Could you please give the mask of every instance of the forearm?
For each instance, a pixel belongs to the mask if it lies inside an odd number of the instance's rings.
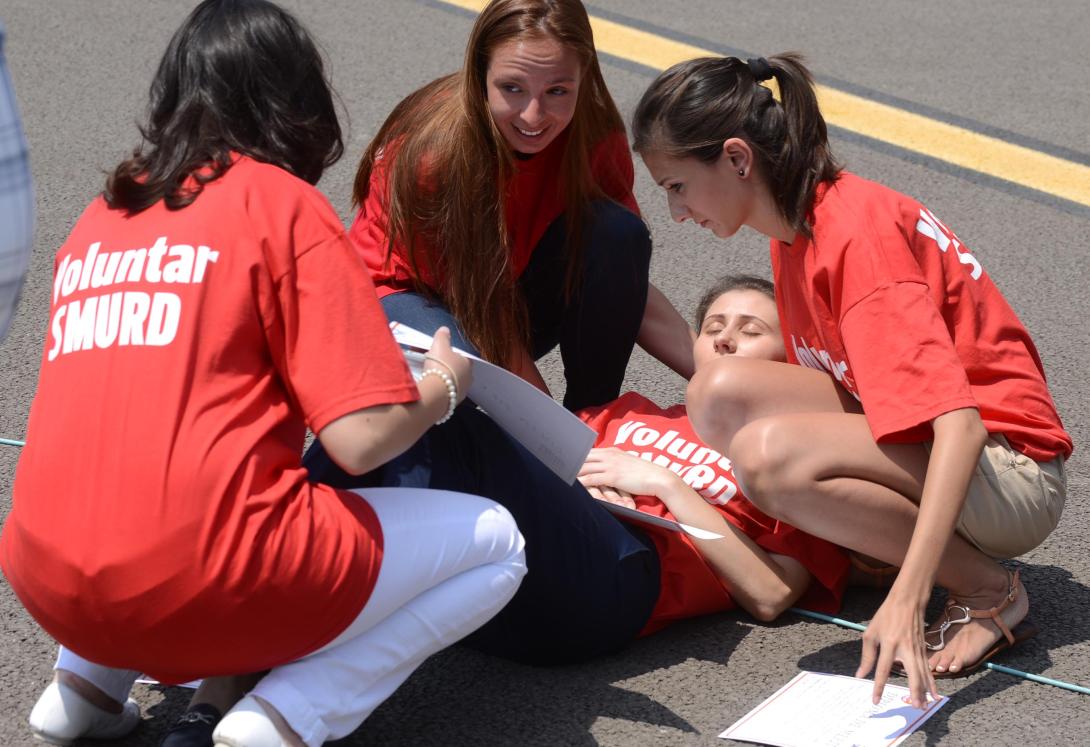
[[[930,593],[941,557],[952,534],[964,504],[968,487],[988,435],[976,409],[961,409],[941,415],[933,421],[934,437],[916,522],[903,565],[891,593],[917,598],[925,602]]]
[[[647,352],[686,379],[691,378],[694,372],[692,349],[694,338],[694,332],[666,296],[653,285],[648,285],[648,295],[643,318],[637,338],[638,344]]]
[[[523,344],[518,343],[516,348],[513,352],[512,359],[515,364],[515,369],[513,372],[545,393],[551,395],[549,388],[536,365],[536,363],[530,353]]]
[[[758,545],[754,540],[728,521],[680,478],[674,475],[674,479],[665,485],[658,496],[679,522],[722,534],[722,539],[705,540],[692,538],[695,545],[716,574],[724,583],[737,603],[755,618],[770,622],[800,597],[810,580],[809,574],[797,561],[781,556],[773,556]]]
[[[401,454],[416,442],[424,432],[444,416],[450,404],[449,391],[442,379],[436,376],[426,376],[418,384],[420,399],[413,403],[377,406],[350,413],[328,424],[317,436],[331,458],[348,473],[358,475],[371,471]]]

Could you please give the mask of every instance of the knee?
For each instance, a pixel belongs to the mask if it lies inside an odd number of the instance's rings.
[[[807,477],[805,467],[792,447],[793,436],[776,417],[770,417],[750,423],[739,429],[729,445],[728,453],[741,491],[753,504],[772,517],[790,522],[794,502],[805,495],[811,482]]]
[[[517,580],[521,580],[526,573],[525,540],[512,513],[504,506],[490,501],[491,505],[478,523],[478,531],[485,530],[488,535],[488,540],[496,550],[495,554],[499,559],[498,561],[509,567]]]
[[[596,257],[607,256],[611,265],[617,262],[627,263],[646,272],[650,262],[652,243],[647,226],[641,218],[626,208],[610,200],[599,200],[592,204],[588,212],[588,229],[585,235],[591,240],[585,243],[586,249]]]
[[[687,386],[686,401],[689,417],[698,436],[706,443],[721,452],[728,453],[728,447],[737,432],[746,423],[749,395],[749,390],[752,386],[752,377],[746,374],[747,361],[733,356],[726,356],[699,368]]]

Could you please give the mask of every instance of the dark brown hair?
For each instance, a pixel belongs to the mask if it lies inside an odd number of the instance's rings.
[[[192,204],[206,184],[220,177],[230,167],[232,151],[276,165],[313,184],[344,152],[341,131],[320,54],[304,28],[292,15],[267,0],[207,0],[195,8],[171,40],[152,82],[147,122],[141,128],[143,143],[109,175],[104,195],[110,207],[137,213],[162,200],[172,210]]]
[[[835,181],[841,169],[829,147],[826,124],[817,104],[812,77],[797,53],[783,53],[766,59],[779,88],[782,101],[777,101],[768,87],[760,84],[749,65],[736,57],[695,59],[675,65],[660,75],[644,93],[633,117],[634,150],[641,153],[658,152],[674,158],[695,158],[705,163],[715,163],[722,154],[724,141],[735,136],[746,141],[754,151],[757,169],[766,181],[781,215],[801,234],[811,236],[810,220],[815,192],[820,183]]]
[[[728,292],[739,290],[752,290],[762,293],[775,302],[775,296],[773,283],[761,277],[750,275],[727,275],[719,279],[706,290],[697,304],[695,316],[695,328],[699,330],[710,307],[719,297]]]
[[[514,154],[494,122],[487,105],[486,75],[491,55],[501,44],[520,39],[553,38],[577,54],[582,77],[573,119],[561,137],[568,137],[560,178],[566,199],[568,256],[567,287],[569,295],[577,280],[579,237],[586,207],[602,195],[590,172],[592,146],[625,126],[602,77],[587,13],[580,0],[493,0],[479,15],[469,38],[462,71],[433,81],[406,98],[394,109],[363,155],[356,177],[353,198],[360,205],[368,196],[375,167],[388,169],[387,258],[396,246],[403,248],[419,291],[438,295],[484,358],[505,366],[516,342],[525,343],[528,335],[526,308],[511,267],[504,207],[505,185],[512,174]],[[439,286],[429,289],[422,278],[429,278]]]

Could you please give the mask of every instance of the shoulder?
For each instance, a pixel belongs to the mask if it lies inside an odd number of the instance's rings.
[[[903,243],[906,222],[914,225],[921,205],[913,199],[881,184],[844,171],[838,179],[820,194],[814,209],[813,233],[815,246],[828,251],[838,247],[857,245],[870,248],[893,241]]]
[[[223,177],[225,187],[241,200],[243,209],[257,228],[265,227],[275,232],[288,231],[306,243],[305,234],[313,234],[313,244],[344,232],[344,226],[327,197],[314,186],[276,165],[261,162],[241,156]]]

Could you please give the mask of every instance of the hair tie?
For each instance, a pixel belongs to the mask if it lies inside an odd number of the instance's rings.
[[[746,63],[751,73],[755,78],[757,82],[762,82],[770,79],[774,77],[772,68],[767,60],[763,57],[751,58],[747,59]]]

